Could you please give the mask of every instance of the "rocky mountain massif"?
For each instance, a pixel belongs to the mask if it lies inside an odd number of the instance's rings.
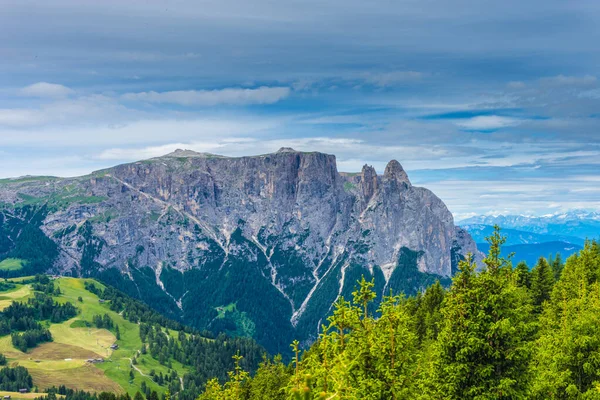
[[[391,160],[381,176],[366,164],[359,174],[338,173],[335,156],[316,152],[304,153],[285,148],[276,153],[250,157],[233,158],[182,150],[157,158],[118,166],[78,178],[30,177],[0,181],[0,260],[9,257],[25,260],[25,268],[49,269],[57,273],[98,278],[142,299],[161,312],[200,328],[253,336],[271,351],[286,351],[293,337],[311,341],[336,299],[350,297],[357,279],[375,277],[378,294],[401,291],[412,293],[437,279],[447,279],[467,252],[481,256],[468,233],[454,225],[453,217],[442,201],[427,189],[413,186],[399,162]]]

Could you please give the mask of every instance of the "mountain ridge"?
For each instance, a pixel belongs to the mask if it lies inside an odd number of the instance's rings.
[[[39,217],[38,228],[60,248],[52,269],[64,274],[100,277],[131,295],[154,296],[150,303],[200,328],[209,328],[219,314],[218,309],[229,309],[233,325],[252,321],[258,342],[266,343],[273,338],[268,329],[277,329],[306,338],[314,337],[315,327],[330,312],[332,303],[341,296],[347,296],[361,274],[381,282],[379,290],[390,289],[414,292],[433,279],[449,277],[459,261],[469,252],[481,259],[475,244],[468,234],[455,225],[452,215],[442,201],[429,190],[413,186],[400,163],[392,159],[381,176],[366,164],[358,175],[338,173],[335,155],[284,148],[275,153],[233,158],[179,150],[165,156],[116,166],[76,178],[13,181],[0,183],[0,199],[9,218],[11,209],[34,207]],[[271,309],[258,311],[261,295],[269,298]],[[283,335],[277,340],[287,347],[290,338]],[[259,321],[263,318],[273,324],[270,328]]]
[[[538,234],[545,234],[563,236],[575,236],[581,239],[593,239],[600,236],[600,213],[596,211],[582,210],[573,210],[563,213],[549,214],[542,216],[510,215],[484,216],[477,216],[464,219],[458,222],[460,226],[481,224],[486,225],[498,225],[506,229],[516,229]]]

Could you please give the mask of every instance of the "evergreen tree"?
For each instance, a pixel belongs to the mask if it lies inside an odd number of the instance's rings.
[[[243,371],[238,357],[226,383],[222,385],[217,378],[209,381],[199,400],[312,399],[479,399],[600,399],[600,248],[596,242],[587,242],[580,254],[570,256],[554,284],[555,260],[540,259],[530,274],[525,263],[512,270],[510,261],[501,257],[502,237],[497,227],[489,239],[490,251],[479,273],[470,256],[461,263],[448,292],[436,284],[411,299],[390,295],[381,300],[376,311],[371,305],[374,300],[373,283],[362,279],[350,302],[340,297],[315,343],[302,353],[299,342],[293,342],[294,360],[287,368],[279,359],[264,358],[254,378]],[[148,337],[149,352],[171,345],[169,341],[159,342],[165,333],[150,326],[139,330]],[[157,379],[173,383],[169,388],[178,391],[177,382],[172,373],[163,377],[159,372]]]
[[[555,258],[550,261],[549,259],[549,262],[551,265],[555,281],[558,281],[561,275],[564,265],[562,261],[562,258],[560,253],[556,253],[556,254]]]
[[[477,275],[470,256],[459,265],[459,273],[455,276],[442,311],[444,322],[435,345],[432,374],[433,383],[431,397],[449,399],[517,399],[526,398],[529,378],[527,366],[530,358],[530,341],[534,332],[530,301],[524,289],[516,286],[510,263],[500,256],[501,246],[506,239],[500,235],[499,227],[495,227],[493,235],[489,237],[490,251],[484,262],[486,269]]]
[[[410,311],[414,316],[414,321],[416,325],[416,331],[420,343],[432,341],[436,339],[439,332],[440,324],[442,319],[441,308],[444,299],[445,291],[439,281],[435,281],[437,282],[431,286],[422,294],[418,294],[413,298],[408,300],[408,306]]]
[[[577,255],[571,256],[566,263],[559,280],[552,291],[551,300],[540,319],[541,333],[535,347],[537,351],[532,368],[535,378],[532,390],[534,399],[595,399],[599,397],[600,377],[600,285],[598,281],[600,270],[600,250],[596,242],[586,242],[583,250]]]
[[[544,302],[548,301],[554,284],[554,274],[548,262],[544,257],[540,257],[536,265],[531,272],[531,293],[533,301],[537,311],[541,313],[541,308]]]
[[[279,400],[283,400],[287,397],[285,389],[290,379],[291,375],[286,367],[282,362],[281,356],[277,356],[272,360],[265,356],[255,375],[249,384],[249,400],[259,400],[264,399]]]
[[[525,261],[520,261],[515,269],[516,280],[516,284],[521,287],[530,288],[531,286],[531,274],[528,266]]]

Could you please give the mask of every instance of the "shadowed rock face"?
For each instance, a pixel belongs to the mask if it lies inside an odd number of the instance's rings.
[[[250,157],[232,158],[181,150],[159,158],[118,166],[79,178],[17,181],[0,185],[0,202],[18,203],[24,194],[40,199],[61,197],[80,199],[51,208],[42,225],[43,231],[60,245],[61,253],[54,266],[55,270],[91,276],[107,269],[117,269],[125,279],[135,279],[135,270],[149,267],[159,288],[186,313],[185,290],[176,290],[165,285],[163,271],[205,271],[214,263],[220,272],[233,260],[241,260],[257,269],[259,275],[287,305],[291,325],[302,324],[303,314],[309,313],[314,296],[322,297],[325,290],[329,304],[353,282],[346,282],[348,268],[359,265],[375,277],[380,270],[386,282],[393,275],[402,252],[407,249],[418,254],[416,265],[419,271],[450,277],[453,263],[468,252],[478,253],[469,235],[454,226],[453,217],[442,201],[427,189],[412,186],[406,173],[398,161],[390,161],[382,175],[377,175],[373,168],[365,165],[359,174],[337,173],[335,156],[316,152],[304,153],[283,147],[276,153]],[[322,317],[330,310],[321,310]]]

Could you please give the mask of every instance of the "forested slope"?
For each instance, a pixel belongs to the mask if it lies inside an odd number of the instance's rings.
[[[277,361],[263,363],[253,377],[236,367],[225,386],[213,379],[200,400],[227,399],[551,399],[600,399],[600,261],[599,243],[588,241],[579,253],[570,257],[563,266],[559,258],[550,261],[541,257],[532,271],[523,262],[514,268],[510,261],[501,257],[503,240],[497,228],[489,239],[490,250],[480,271],[471,260],[463,261],[448,290],[435,283],[423,293],[411,298],[391,294],[382,301],[376,311],[372,309],[374,283],[363,279],[354,291],[351,302],[343,298],[336,303],[335,312],[322,327],[319,340],[307,349],[300,349],[297,342],[291,344],[297,356],[289,368]]]

